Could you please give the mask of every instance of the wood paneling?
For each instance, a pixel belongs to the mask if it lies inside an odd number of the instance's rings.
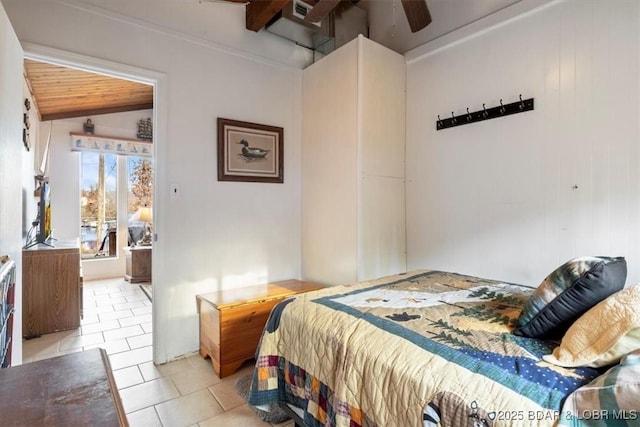
[[[408,269],[428,267],[537,286],[550,271],[573,257],[584,255],[626,256],[628,264],[627,284],[640,281],[640,231],[639,126],[639,51],[640,2],[588,2],[572,0],[559,2],[443,48],[407,65],[407,231]],[[502,97],[505,103],[516,101],[520,92],[524,97],[535,97],[536,111],[436,132],[437,115],[458,114],[498,103]]]
[[[52,64],[30,60],[25,60],[25,74],[42,120],[51,120],[137,110],[153,108],[153,86]]]

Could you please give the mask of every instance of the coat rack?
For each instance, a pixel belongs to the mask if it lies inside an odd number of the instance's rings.
[[[518,101],[504,105],[501,98],[500,105],[495,107],[487,108],[483,105],[483,109],[473,112],[469,112],[469,108],[467,108],[467,113],[455,116],[452,111],[450,118],[441,119],[439,114],[436,123],[436,129],[439,130],[496,118],[528,111],[534,110],[534,98],[523,100],[521,94]]]

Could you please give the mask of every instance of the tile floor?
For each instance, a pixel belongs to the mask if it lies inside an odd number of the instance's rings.
[[[251,372],[252,367],[249,363],[234,375],[221,380],[215,373],[210,362],[196,354],[162,365],[155,366],[152,361],[152,332],[151,303],[139,286],[119,279],[84,282],[84,316],[80,329],[44,335],[38,338],[23,341],[23,363],[39,360],[97,347],[103,347],[108,352],[116,383],[131,427],[142,426],[185,427],[192,426],[208,427],[219,426],[248,427],[269,427],[273,425],[261,421],[236,393],[234,386],[237,377]],[[282,427],[293,427],[293,421],[276,425]]]

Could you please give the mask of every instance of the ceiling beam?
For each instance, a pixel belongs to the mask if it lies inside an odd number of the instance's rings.
[[[246,29],[257,32],[267,24],[290,0],[263,0],[261,1],[253,1],[248,3],[246,7]]]
[[[142,110],[153,109],[153,102],[141,104],[121,106],[107,107],[100,108],[69,111],[64,111],[47,114],[42,114],[42,121],[57,120],[80,117],[91,116],[103,114],[115,113]]]

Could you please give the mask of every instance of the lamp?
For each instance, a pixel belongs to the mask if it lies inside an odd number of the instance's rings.
[[[131,219],[136,221],[145,222],[145,228],[142,237],[136,244],[138,245],[147,246],[152,244],[151,224],[153,220],[152,207],[142,206],[138,208],[138,209]]]

